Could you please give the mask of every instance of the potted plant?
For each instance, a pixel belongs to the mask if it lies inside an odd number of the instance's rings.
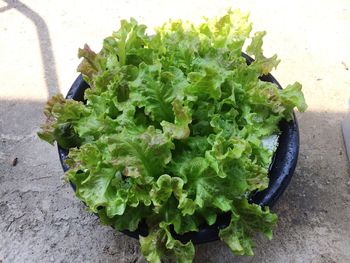
[[[246,50],[247,56],[242,50],[244,43],[249,38],[252,26],[248,21],[248,15],[229,10],[224,16],[205,21],[198,25],[180,21],[171,21],[156,29],[155,35],[147,35],[145,25],[140,25],[133,18],[129,21],[122,20],[120,29],[104,40],[102,50],[96,54],[87,45],[79,51],[79,57],[83,59],[77,70],[83,74],[76,79],[65,99],[62,95],[54,96],[48,103],[45,109],[47,120],[38,136],[50,143],[57,142],[61,161],[68,180],[75,189],[76,196],[84,202],[92,212],[97,213],[102,222],[140,240],[142,252],[149,262],[159,262],[164,258],[170,258],[179,262],[191,262],[194,255],[194,244],[222,239],[236,255],[252,255],[253,235],[259,231],[270,239],[277,217],[269,209],[282,193],[292,176],[297,160],[299,141],[297,122],[293,113],[294,106],[303,112],[306,107],[300,84],[296,83],[283,89],[269,73],[279,62],[276,55],[266,59],[262,51],[262,39],[265,32],[256,32]]]

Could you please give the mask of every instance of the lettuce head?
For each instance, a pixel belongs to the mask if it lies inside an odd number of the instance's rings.
[[[147,261],[155,263],[167,258],[180,262],[191,262],[196,251],[192,242],[183,243],[173,237],[172,232],[182,234],[191,231],[198,231],[203,224],[213,225],[218,215],[229,212],[231,220],[227,227],[220,230],[219,236],[236,255],[253,255],[252,235],[262,233],[270,240],[277,216],[267,208],[249,203],[248,198],[252,192],[263,190],[268,187],[268,169],[274,152],[263,147],[263,139],[279,132],[278,124],[283,119],[290,120],[295,106],[302,112],[307,108],[299,83],[295,83],[282,90],[272,83],[261,81],[260,77],[268,73],[280,63],[276,56],[264,57],[262,47],[264,32],[251,33],[252,27],[247,14],[229,10],[225,15],[195,24],[178,20],[170,21],[155,29],[154,35],[147,34],[146,27],[133,19],[121,21],[120,29],[104,40],[102,50],[96,54],[87,44],[77,53],[82,60],[78,68],[89,87],[85,92],[85,103],[66,99],[61,95],[52,96],[45,109],[47,120],[39,133],[40,138],[52,144],[56,141],[62,147],[70,151],[66,162],[70,168],[66,175],[67,179],[76,186],[76,196],[86,204],[90,211],[98,214],[102,222],[113,226],[118,230],[136,231],[141,221],[146,222],[149,232],[147,236],[140,236],[141,250]],[[249,44],[245,51],[255,59],[249,66],[242,54],[245,42]]]

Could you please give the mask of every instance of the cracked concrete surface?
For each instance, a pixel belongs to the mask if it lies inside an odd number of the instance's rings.
[[[58,92],[66,93],[76,76],[75,68],[78,63],[76,56],[77,48],[87,42],[96,50],[100,49],[102,39],[118,27],[119,19],[133,16],[151,27],[171,17],[189,18],[197,20],[203,15],[209,16],[220,13],[225,7],[234,6],[250,11],[255,30],[266,30],[265,50],[268,55],[277,53],[282,61],[278,68],[273,74],[284,86],[297,80],[302,83],[309,107],[308,112],[298,115],[301,139],[299,162],[293,179],[285,193],[273,209],[280,215],[272,242],[257,236],[256,256],[252,257],[234,257],[221,242],[214,242],[196,247],[195,262],[350,262],[350,186],[349,167],[342,137],[340,124],[348,110],[347,106],[350,93],[350,34],[350,6],[348,0],[320,1],[234,1],[126,1],[71,1],[22,1],[0,0],[0,212],[0,262],[144,262],[137,241],[100,224],[95,216],[87,212],[83,204],[77,200],[69,186],[64,182],[56,148],[40,141],[35,134],[43,120],[42,110],[48,96]],[[17,166],[13,166],[13,158],[18,158]]]

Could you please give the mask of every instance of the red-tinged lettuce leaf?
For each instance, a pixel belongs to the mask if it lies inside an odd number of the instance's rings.
[[[179,100],[175,99],[172,104],[175,117],[174,123],[170,123],[166,121],[161,121],[161,126],[163,127],[163,131],[171,136],[172,138],[180,140],[180,139],[184,139],[190,136],[190,129],[188,125],[192,122],[190,109]]]
[[[171,161],[171,150],[174,146],[170,139],[159,130],[155,129],[152,125],[148,129],[140,133],[137,129],[124,130],[118,134],[113,135],[108,138],[109,149],[111,153],[111,159],[109,162],[117,169],[122,172],[124,176],[128,177],[137,178],[140,184],[148,183],[157,178],[163,173],[165,166]]]
[[[77,101],[69,100],[64,99],[62,95],[58,94],[50,99],[45,107],[44,113],[47,119],[45,123],[41,127],[41,131],[38,132],[38,136],[42,139],[52,144],[56,141],[63,148],[67,149],[78,146],[82,143],[82,139],[77,135],[76,128],[77,124],[80,119],[88,114],[88,112],[82,103]]]
[[[99,56],[93,51],[92,51],[90,47],[86,44],[85,44],[83,49],[79,49],[78,52],[78,58],[84,58],[83,60],[80,64],[77,69],[78,72],[80,72],[88,78],[92,78],[93,75],[97,73],[100,67],[99,62],[98,64]]]
[[[180,263],[191,263],[194,256],[195,249],[191,241],[185,244],[184,244],[179,241],[174,239],[171,234],[167,223],[163,222],[159,224],[159,228],[155,228],[147,237],[140,237],[141,250],[148,262],[155,263],[159,263],[163,260],[168,258]]]
[[[293,85],[289,85],[284,89],[280,91],[280,95],[282,103],[284,106],[286,110],[287,114],[291,112],[294,107],[297,107],[300,112],[304,112],[307,108],[307,104],[306,104],[304,96],[301,90],[302,88],[301,84],[297,82],[296,81]]]

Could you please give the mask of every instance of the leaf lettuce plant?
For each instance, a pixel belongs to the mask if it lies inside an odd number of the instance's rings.
[[[170,21],[155,30],[155,35],[146,34],[146,25],[139,24],[133,19],[121,21],[120,29],[104,40],[102,50],[96,53],[87,46],[79,50],[78,56],[83,59],[78,69],[90,87],[85,92],[85,103],[67,99],[60,95],[53,96],[45,108],[47,120],[39,134],[40,138],[52,144],[56,141],[62,147],[70,150],[66,162],[70,168],[66,175],[67,179],[76,186],[76,196],[86,204],[91,212],[97,213],[104,224],[112,225],[118,230],[135,231],[144,219],[150,232],[147,236],[140,236],[141,250],[148,262],[159,262],[167,257],[179,262],[191,262],[196,251],[192,242],[184,244],[172,236],[172,231],[181,234],[191,231],[198,231],[203,224],[213,225],[219,214],[231,213],[231,224],[219,231],[219,236],[236,255],[253,255],[253,234],[262,233],[270,240],[277,216],[267,208],[249,203],[248,198],[252,192],[268,188],[268,169],[274,152],[263,147],[261,140],[279,132],[278,124],[282,119],[291,120],[294,106],[303,112],[306,107],[300,84],[296,82],[282,90],[272,83],[262,81],[258,78],[267,74],[280,63],[276,56],[264,57],[262,47],[264,32],[257,32],[250,38],[252,27],[247,15],[237,10],[229,11],[220,18],[206,19],[197,25],[179,20]],[[251,41],[245,51],[256,60],[249,65],[241,53],[246,40]]]

